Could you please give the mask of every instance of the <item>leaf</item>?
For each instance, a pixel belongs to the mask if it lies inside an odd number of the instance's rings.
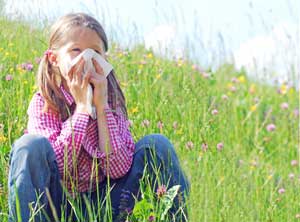
[[[133,210],[133,215],[138,218],[139,216],[143,216],[145,211],[148,211],[153,210],[153,205],[151,203],[147,202],[147,200],[146,199],[142,199],[142,200],[136,203]]]
[[[181,185],[176,185],[172,187],[171,187],[162,198],[161,201],[163,205],[164,209],[164,210],[161,216],[161,220],[164,220],[166,215],[171,207],[172,207],[173,201],[176,196],[178,193],[180,186]]]

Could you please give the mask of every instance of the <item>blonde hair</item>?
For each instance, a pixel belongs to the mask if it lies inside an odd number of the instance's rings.
[[[62,77],[60,71],[57,67],[52,66],[48,60],[47,55],[44,55],[39,65],[37,76],[37,82],[40,90],[45,100],[45,105],[44,109],[48,111],[52,111],[58,115],[64,120],[68,117],[68,106],[65,98],[60,89],[60,82]],[[86,27],[94,30],[103,42],[105,53],[108,49],[108,44],[107,37],[100,23],[94,18],[84,13],[70,13],[60,18],[52,25],[50,33],[49,45],[48,49],[57,50],[64,45],[66,41],[64,37],[65,33],[76,27]],[[108,103],[114,111],[119,107],[127,119],[128,117],[124,95],[116,78],[114,71],[113,69],[107,77],[108,83]]]

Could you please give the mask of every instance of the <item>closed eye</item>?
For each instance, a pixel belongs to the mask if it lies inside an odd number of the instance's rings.
[[[94,50],[96,53],[101,54],[98,50]]]
[[[82,50],[78,49],[80,48],[73,48],[72,51],[77,51],[77,52]]]

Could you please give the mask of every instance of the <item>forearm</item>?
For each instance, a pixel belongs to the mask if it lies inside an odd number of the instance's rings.
[[[109,133],[106,116],[105,110],[105,106],[98,106],[97,108],[96,106],[97,114],[97,119],[98,131],[99,145],[99,149],[103,152],[107,154],[112,150],[111,146]]]

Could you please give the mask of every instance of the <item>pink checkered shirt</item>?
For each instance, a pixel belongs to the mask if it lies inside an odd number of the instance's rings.
[[[132,136],[129,130],[129,122],[119,109],[113,111],[109,108],[105,108],[105,111],[112,149],[112,151],[108,154],[101,152],[98,146],[98,131],[97,120],[93,120],[88,114],[74,112],[66,121],[62,121],[58,116],[51,112],[47,112],[43,111],[45,101],[40,92],[36,92],[31,101],[27,112],[29,117],[27,127],[28,133],[43,135],[48,139],[54,150],[60,174],[64,184],[71,193],[91,191],[95,190],[96,184],[100,182],[108,175],[112,179],[122,177],[127,173],[131,166],[135,144]],[[70,107],[74,102],[73,97],[62,87],[61,89]]]

